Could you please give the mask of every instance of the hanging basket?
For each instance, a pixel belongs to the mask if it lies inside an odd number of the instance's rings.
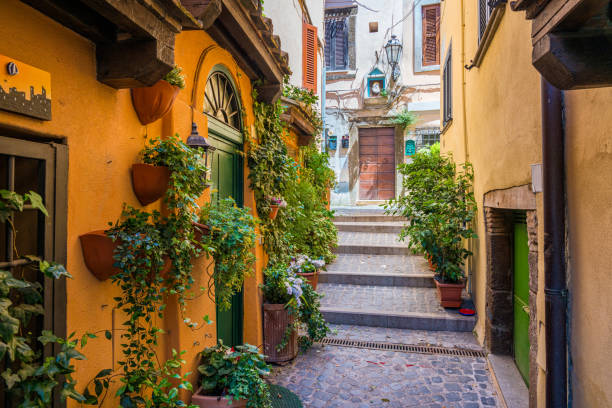
[[[133,105],[141,124],[146,125],[159,119],[169,112],[172,107],[176,97],[181,89],[170,84],[164,80],[159,80],[157,83],[149,87],[132,88],[131,91]]]
[[[114,242],[111,238],[106,235],[104,230],[97,230],[79,236],[84,259],[86,266],[95,277],[101,281],[105,281],[114,275],[120,272],[114,265],[113,253],[119,242]]]
[[[156,201],[164,195],[168,188],[171,175],[169,168],[164,166],[155,166],[148,164],[138,163],[132,165],[132,183],[134,192],[140,203],[144,206]]]
[[[277,205],[270,205],[269,219],[274,220],[277,216],[279,210],[279,206]]]
[[[264,352],[267,362],[283,362],[291,360],[297,356],[298,350],[298,335],[297,330],[293,330],[287,345],[278,352],[276,346],[282,342],[286,330],[288,326],[293,324],[295,320],[295,314],[290,314],[283,304],[265,304],[263,305],[264,313]]]

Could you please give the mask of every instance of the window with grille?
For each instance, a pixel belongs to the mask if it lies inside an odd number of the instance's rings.
[[[491,17],[492,12],[494,7],[490,4],[490,0],[479,0],[479,43],[482,38],[486,29],[486,27]]]
[[[415,130],[416,137],[417,143],[417,149],[421,149],[421,148],[430,146],[440,141],[440,132],[439,128],[420,128]]]
[[[348,17],[328,19],[325,24],[325,58],[326,68],[329,70],[341,70],[348,69]]]
[[[444,65],[442,78],[443,82],[443,127],[452,119],[452,43],[449,47]]]

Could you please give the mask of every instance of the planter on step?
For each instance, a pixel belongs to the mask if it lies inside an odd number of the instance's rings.
[[[148,164],[138,163],[132,165],[132,182],[134,192],[139,201],[143,206],[154,202],[164,195],[168,188],[171,174],[169,168],[164,166],[156,166]]]
[[[85,263],[87,267],[94,276],[101,281],[104,281],[121,271],[114,266],[113,253],[119,242],[114,242],[111,238],[106,235],[104,230],[97,230],[79,236]]]
[[[315,291],[317,289],[318,279],[320,271],[316,271],[311,273],[297,273],[297,275],[312,286]]]
[[[133,105],[141,124],[146,125],[159,119],[169,112],[172,107],[176,97],[181,89],[176,86],[170,84],[164,80],[159,80],[157,83],[149,87],[132,88],[131,91]]]
[[[277,205],[270,205],[270,209],[269,218],[272,220],[274,220],[277,216],[279,210],[279,206]]]
[[[289,313],[284,304],[263,304],[264,314],[264,353],[266,357],[266,361],[275,363],[280,362],[285,362],[291,360],[297,356],[298,350],[298,335],[297,330],[293,330],[287,345],[278,352],[276,346],[281,344],[286,330],[288,326],[294,324],[296,316]]]
[[[228,404],[229,400],[222,396],[211,396],[202,394],[202,389],[201,387],[192,395],[192,399],[191,403],[196,406],[202,408],[206,408],[221,407],[225,408],[246,407],[247,405],[247,400],[232,400],[232,404]]]
[[[462,292],[466,285],[465,279],[459,283],[441,283],[438,279],[434,279],[436,286],[441,305],[446,308],[459,308],[462,303]]]

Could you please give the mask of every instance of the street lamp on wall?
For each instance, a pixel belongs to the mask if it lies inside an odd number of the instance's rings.
[[[212,177],[212,169],[214,157],[214,152],[216,148],[208,143],[206,139],[198,133],[196,122],[192,122],[192,129],[191,133],[187,139],[186,143],[189,147],[201,150],[202,152],[202,157],[204,158],[206,167],[208,170],[206,174],[206,181],[209,183]]]
[[[400,41],[395,34],[391,36],[391,37],[385,46],[385,50],[388,64],[392,67],[392,77],[395,82],[400,74],[399,63],[402,53],[403,47]]]

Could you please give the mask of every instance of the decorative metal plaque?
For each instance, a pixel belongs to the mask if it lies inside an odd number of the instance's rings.
[[[44,120],[51,120],[51,78],[50,73],[34,67],[9,57],[0,55],[0,109]]]

